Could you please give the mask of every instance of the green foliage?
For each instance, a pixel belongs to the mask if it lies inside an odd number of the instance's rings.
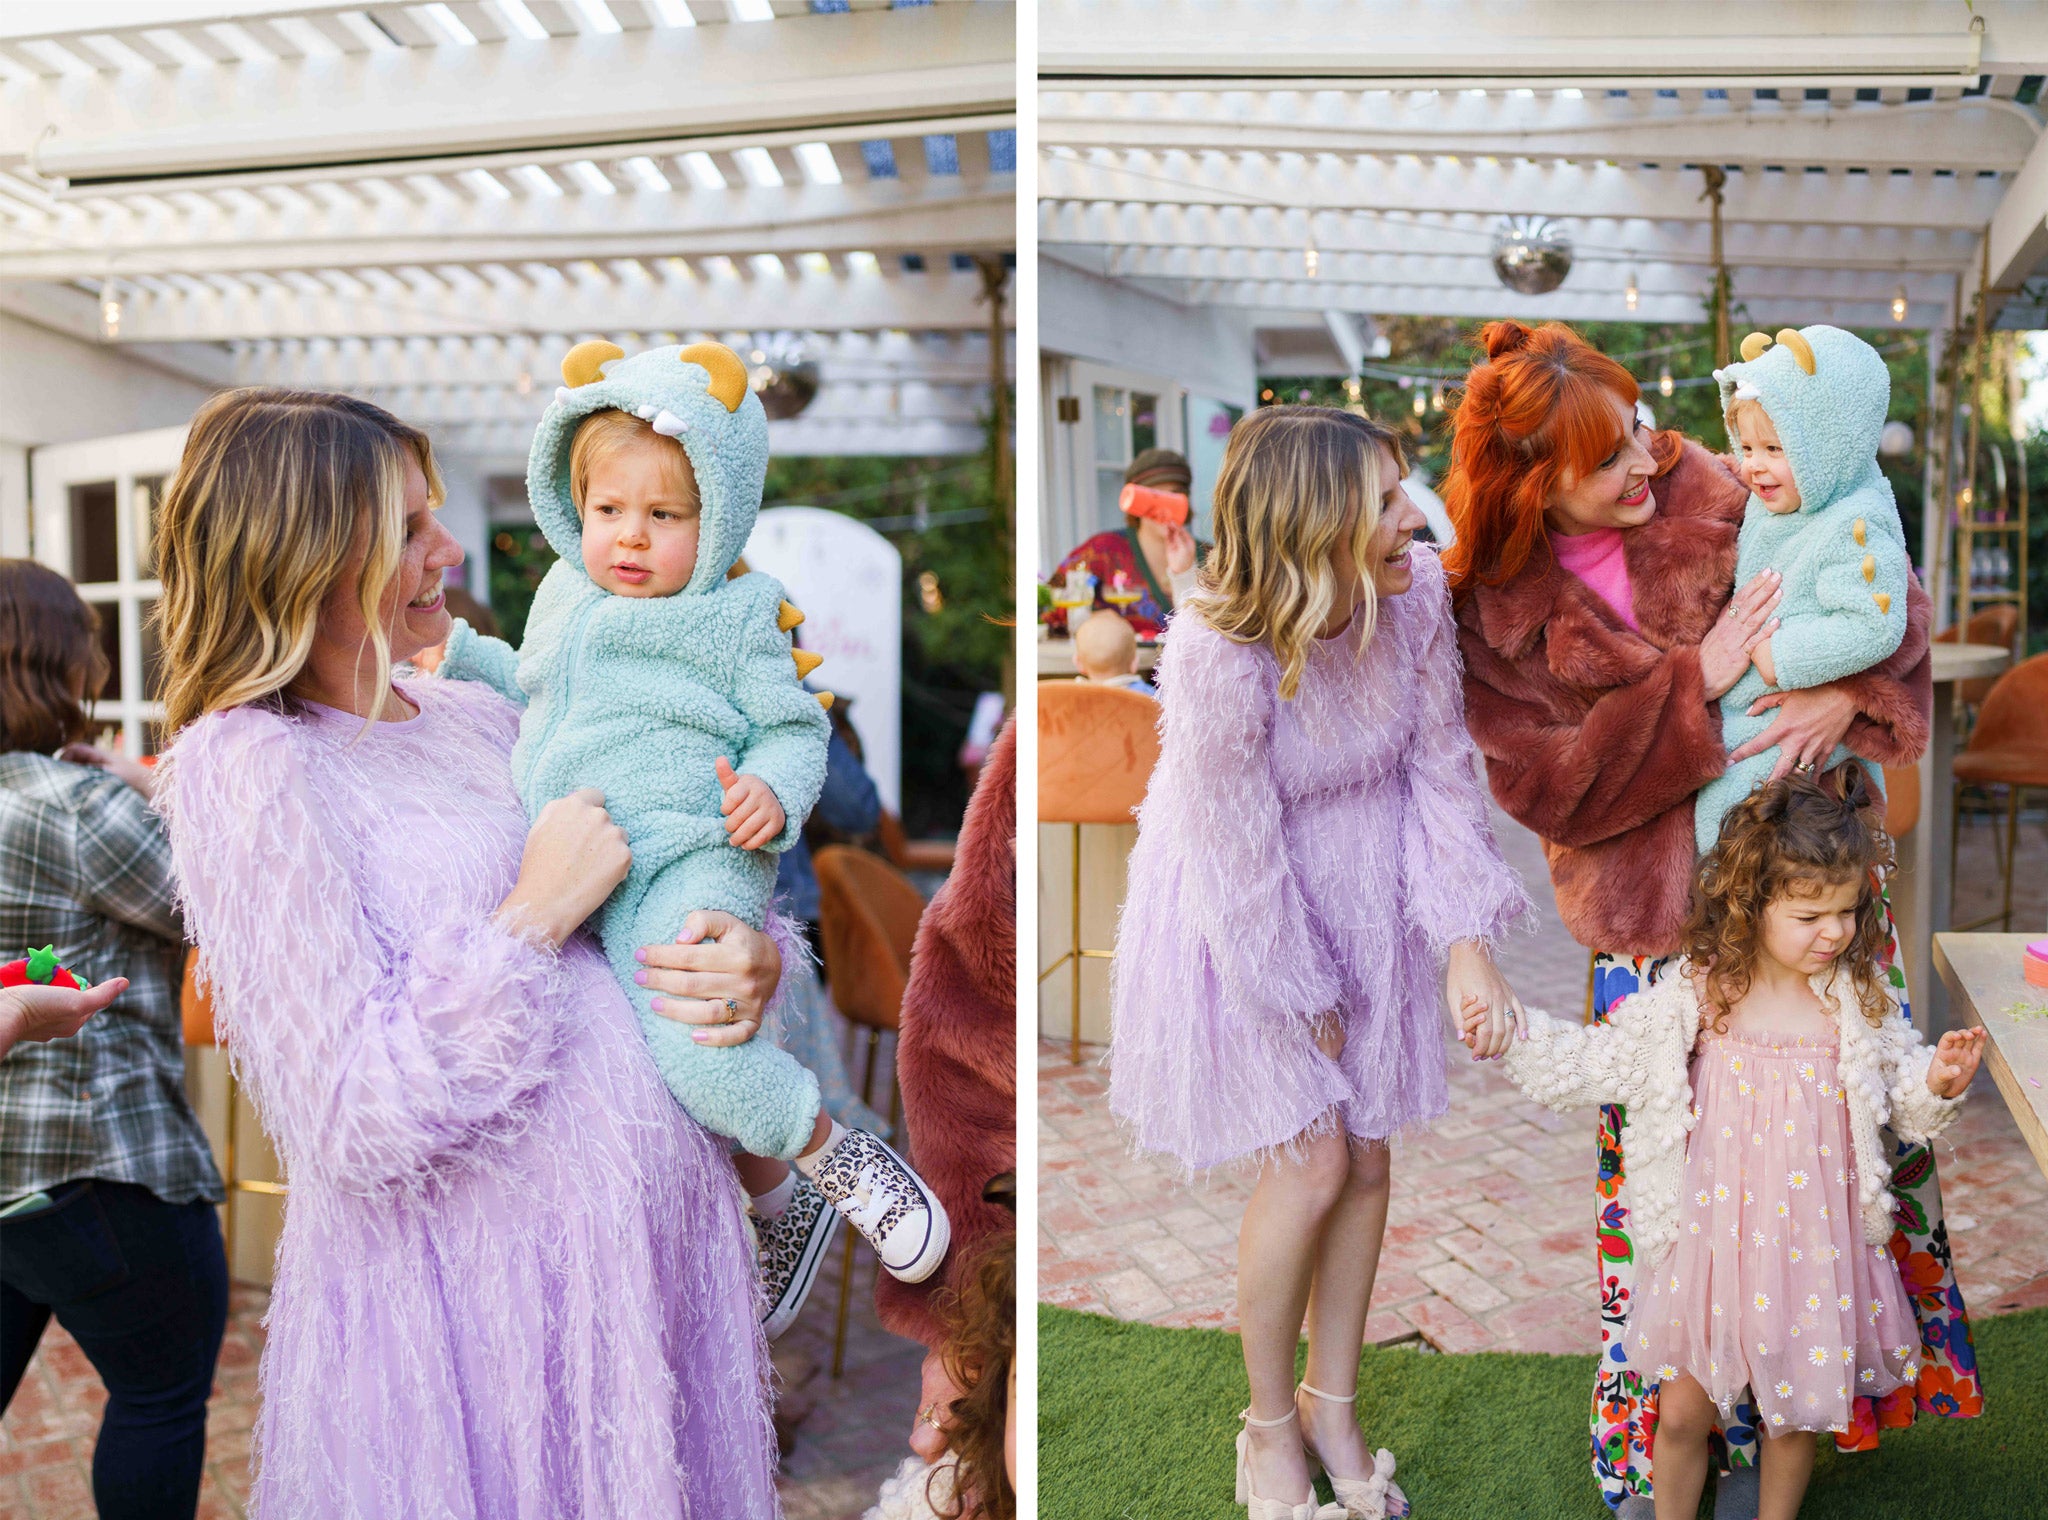
[[[993,438],[980,454],[965,458],[799,457],[770,460],[763,506],[822,506],[874,524],[904,555],[902,697],[903,800],[906,830],[914,837],[955,834],[967,800],[967,780],[956,760],[978,694],[1009,688],[1013,643],[1013,557],[1008,526],[993,489]],[[519,643],[535,590],[555,557],[537,527],[502,528],[494,537],[490,559],[491,602],[510,642]],[[817,680],[830,689],[828,666]],[[918,517],[936,519],[920,530]]]
[[[1039,1312],[1039,1513],[1043,1520],[1242,1520],[1243,1509],[1231,1503],[1234,1417],[1245,1401],[1241,1343],[1233,1334],[1125,1323],[1041,1306]],[[1440,1520],[1489,1520],[1525,1516],[1607,1520],[1591,1473],[1588,1425],[1595,1358],[1519,1353],[1437,1355],[1410,1349],[1366,1349],[1361,1360],[1357,1412],[1372,1447],[1387,1446],[1398,1458],[1397,1478],[1418,1515]],[[1800,1512],[1804,1520],[1860,1520],[1873,1516],[1911,1516],[1915,1520],[1965,1520],[2035,1513],[2034,1497],[2048,1492],[2048,1445],[2037,1438],[2048,1413],[2048,1311],[2035,1310],[1976,1321],[1975,1342],[1987,1389],[1984,1414],[1970,1421],[1923,1416],[1911,1429],[1884,1431],[1877,1452],[1841,1456],[1824,1437],[1812,1483]]]

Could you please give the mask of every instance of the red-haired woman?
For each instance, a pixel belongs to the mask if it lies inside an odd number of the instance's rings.
[[[1456,413],[1453,457],[1443,490],[1458,536],[1443,560],[1455,590],[1468,722],[1500,805],[1543,838],[1560,913],[1574,937],[1594,951],[1594,1018],[1673,967],[1695,859],[1693,794],[1735,759],[1779,745],[1778,773],[1823,762],[1839,741],[1873,763],[1909,763],[1924,747],[1930,726],[1929,601],[1916,580],[1909,589],[1909,628],[1897,653],[1879,666],[1826,687],[1766,695],[1757,707],[1778,709],[1772,727],[1732,756],[1725,751],[1717,702],[1750,664],[1750,650],[1772,629],[1778,584],[1769,571],[1740,589],[1733,586],[1737,538],[1748,494],[1730,462],[1674,432],[1651,433],[1637,417],[1638,386],[1628,371],[1560,323],[1532,329],[1508,320],[1481,329],[1486,358],[1472,369]],[[1655,1387],[1619,1345],[1635,1273],[1624,1158],[1625,1114],[1601,1110],[1597,1194],[1603,1352],[1593,1405],[1594,1469],[1610,1506],[1649,1494]],[[1978,1386],[1966,1317],[1952,1276],[1931,1155],[1888,1139],[1903,1226],[1891,1250],[1922,1268],[1923,1379]],[[1876,1427],[1911,1422],[1913,1389],[1875,1404],[1861,1399],[1844,1445],[1874,1445]],[[1755,1465],[1753,1405],[1748,1420],[1724,1431],[1733,1464]],[[1894,941],[1891,979],[1905,1001]]]

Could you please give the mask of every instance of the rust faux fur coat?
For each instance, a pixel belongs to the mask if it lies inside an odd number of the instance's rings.
[[[1486,761],[1492,793],[1507,812],[1543,838],[1561,917],[1580,944],[1620,954],[1665,954],[1676,950],[1695,861],[1693,793],[1727,767],[1718,703],[1705,699],[1698,647],[1733,593],[1738,534],[1748,493],[1726,460],[1670,433],[1657,438],[1656,516],[1622,536],[1639,632],[1631,630],[1593,590],[1540,549],[1517,578],[1497,587],[1474,585],[1459,596],[1457,612],[1468,725]],[[1892,658],[1840,684],[1855,693],[1860,710],[1844,741],[1858,754],[1881,764],[1909,764],[1925,749],[1932,705],[1928,599],[1916,579],[1910,583],[1908,632]]]
[[[940,1288],[957,1285],[958,1270],[987,1235],[1015,1228],[1012,1212],[982,1195],[990,1179],[1016,1168],[1015,723],[1007,724],[989,753],[963,822],[953,871],[925,911],[917,932],[902,1010],[897,1059],[910,1161],[939,1196],[949,1215],[953,1239],[942,1271],[914,1286],[878,1274],[877,1310],[886,1329],[936,1348],[944,1333],[931,1301]]]

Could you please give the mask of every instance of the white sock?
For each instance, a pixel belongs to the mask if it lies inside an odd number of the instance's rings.
[[[850,1132],[835,1119],[831,1121],[831,1128],[827,1137],[817,1150],[809,1154],[796,1157],[792,1164],[808,1178],[815,1178],[816,1170]]]
[[[795,1191],[796,1173],[790,1170],[776,1186],[762,1193],[749,1195],[752,1210],[759,1219],[772,1221],[780,1218],[791,1200]]]

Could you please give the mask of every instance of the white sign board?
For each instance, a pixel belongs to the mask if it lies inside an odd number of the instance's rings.
[[[762,510],[744,554],[750,568],[776,577],[806,617],[797,634],[801,646],[824,657],[809,681],[813,689],[832,691],[842,703],[864,749],[866,767],[887,807],[900,815],[902,562],[900,554],[882,535],[853,518],[827,510],[797,506]]]

